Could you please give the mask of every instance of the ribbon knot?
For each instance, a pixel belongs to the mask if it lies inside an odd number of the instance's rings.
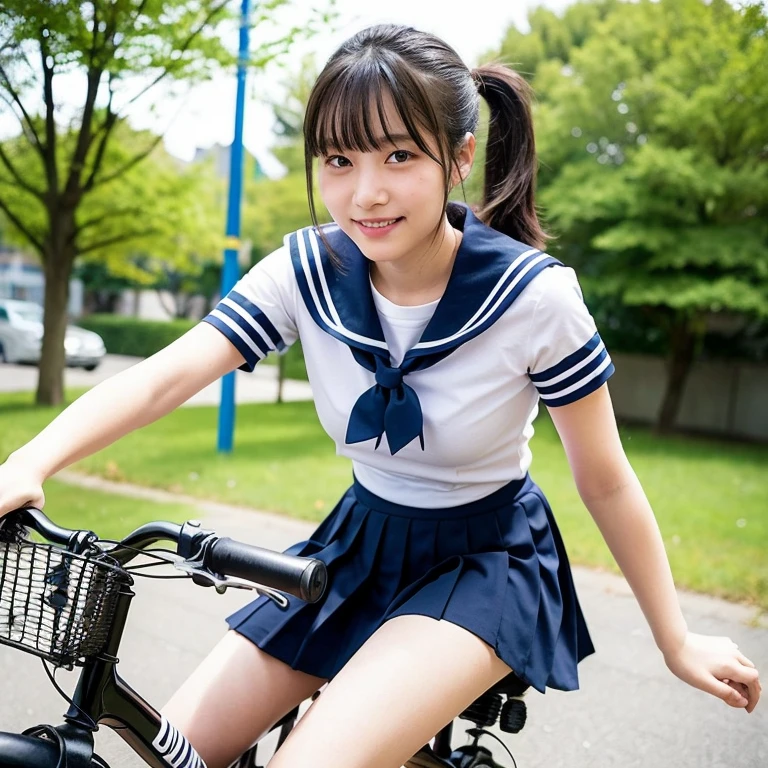
[[[385,433],[391,454],[395,454],[418,436],[423,451],[424,446],[423,431],[423,416],[419,399],[415,391],[402,380],[407,371],[403,371],[400,367],[392,367],[378,355],[373,360],[362,355],[356,357],[360,363],[374,373],[375,384],[360,395],[351,412],[347,428],[346,443],[351,444],[376,438],[376,449],[380,444],[382,438]]]
[[[392,390],[398,388],[403,382],[403,371],[399,368],[394,368],[386,365],[386,363],[381,362],[376,366],[375,376],[375,380],[377,384],[386,389]]]

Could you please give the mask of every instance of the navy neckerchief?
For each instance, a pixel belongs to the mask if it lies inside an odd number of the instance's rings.
[[[376,449],[385,433],[392,455],[418,437],[424,449],[422,409],[417,394],[403,379],[408,373],[430,367],[495,323],[534,277],[545,268],[561,263],[552,257],[487,227],[465,205],[451,204],[451,219],[463,235],[446,289],[418,343],[407,352],[400,366],[393,367],[370,288],[369,262],[350,238],[336,225],[323,226],[323,234],[341,263],[341,268],[334,267],[323,241],[311,226],[286,237],[300,291],[308,311],[319,327],[348,346],[356,361],[375,375],[375,385],[360,395],[350,415],[346,437],[347,445],[376,438]]]

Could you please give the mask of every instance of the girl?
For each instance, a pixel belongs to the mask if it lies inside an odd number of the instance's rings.
[[[341,453],[352,458],[355,482],[311,538],[289,551],[322,559],[329,565],[330,589],[316,606],[294,601],[287,612],[260,598],[230,617],[228,633],[166,707],[165,716],[187,736],[210,768],[225,767],[284,714],[330,680],[330,684],[276,755],[271,768],[397,768],[484,691],[512,671],[536,689],[577,689],[577,663],[594,650],[577,600],[563,544],[545,497],[528,475],[531,436],[539,398],[549,407],[580,493],[633,589],[669,669],[683,680],[751,713],[760,697],[758,673],[730,640],[690,634],[679,608],[665,552],[650,506],[622,450],[606,384],[614,368],[584,304],[573,272],[540,250],[545,242],[534,208],[534,140],[525,82],[505,66],[487,66],[470,71],[444,41],[410,28],[383,24],[352,37],[329,60],[310,95],[305,122],[307,185],[314,222],[313,167],[316,162],[320,192],[335,224],[299,231],[249,272],[200,325],[163,351],[85,394],[0,469],[0,514],[24,504],[43,505],[42,481],[60,469],[169,412],[201,388],[237,366],[250,370],[267,353],[301,338],[319,417]],[[449,193],[472,169],[480,96],[491,108],[483,207],[478,213],[448,201]]]

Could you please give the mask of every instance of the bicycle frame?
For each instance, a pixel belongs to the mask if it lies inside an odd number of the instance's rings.
[[[134,592],[127,583],[120,588],[112,624],[102,654],[84,662],[71,704],[64,716],[64,724],[55,729],[70,749],[77,755],[76,764],[90,765],[93,754],[93,733],[101,724],[114,729],[151,768],[204,768],[204,763],[186,739],[155,709],[121,678],[117,671],[118,653]],[[40,749],[35,749],[34,738],[4,733],[0,735],[0,767],[5,765],[4,759],[16,765],[14,754],[2,754],[5,750],[28,749],[55,768],[59,754],[53,754],[49,741]]]
[[[141,758],[153,768],[202,768],[204,764],[192,747],[162,716],[127,683],[121,678],[116,669],[118,661],[117,654],[123,634],[131,602],[135,594],[129,585],[124,585],[119,593],[114,620],[104,650],[99,657],[88,660],[83,666],[72,700],[72,704],[64,716],[66,726],[58,729],[67,744],[72,743],[80,753],[89,745],[92,754],[94,725],[104,725],[114,729]],[[54,756],[51,768],[56,765],[58,756]],[[0,766],[4,757],[0,753]]]

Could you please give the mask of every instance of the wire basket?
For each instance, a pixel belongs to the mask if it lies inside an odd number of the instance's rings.
[[[121,587],[132,582],[130,576],[105,554],[98,551],[88,555],[78,555],[50,544],[33,542],[25,538],[23,529],[0,526],[0,643],[41,657],[60,667],[70,668],[85,658],[96,656],[102,651],[108,637]]]

